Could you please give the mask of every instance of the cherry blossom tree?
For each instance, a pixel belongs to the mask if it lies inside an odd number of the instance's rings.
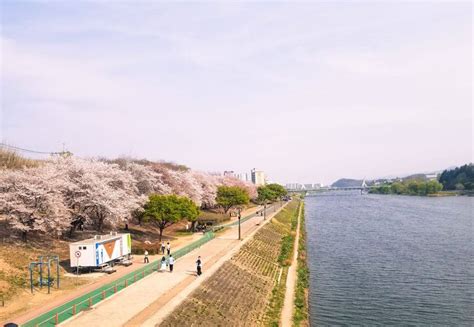
[[[120,169],[117,165],[94,160],[89,160],[74,158],[60,159],[56,164],[58,166],[58,170],[67,175],[70,181],[69,187],[63,189],[68,205],[73,211],[73,228],[78,225],[82,224],[94,227],[97,231],[101,232],[106,225],[109,228],[115,228],[129,219],[133,211],[139,208],[146,200],[146,196],[142,195],[136,186],[137,182],[130,172]]]
[[[20,232],[24,241],[26,241],[29,232],[50,233],[59,237],[69,226],[71,221],[71,213],[67,205],[64,197],[60,189],[69,183],[51,167],[47,165],[37,168],[31,168],[23,170],[2,170],[0,173],[0,213],[7,217],[10,227],[15,231]]]
[[[60,236],[68,229],[71,235],[78,227],[93,228],[100,232],[105,228],[114,229],[131,218],[136,211],[141,211],[150,194],[167,195],[172,194],[189,198],[196,205],[203,208],[215,207],[218,186],[237,186],[246,190],[252,199],[257,195],[255,186],[232,177],[217,176],[202,172],[193,171],[186,167],[169,163],[156,163],[144,160],[119,159],[112,161],[69,157],[67,158],[57,158],[42,162],[36,167],[14,170],[4,169],[0,170],[0,215],[6,216],[12,229],[21,233],[25,239],[28,232],[51,233]]]

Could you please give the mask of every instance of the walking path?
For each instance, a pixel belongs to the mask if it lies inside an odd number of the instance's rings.
[[[72,319],[66,321],[61,325],[68,326],[94,326],[98,325],[105,326],[153,326],[158,323],[178,305],[182,302],[187,295],[198,286],[232,255],[234,249],[239,247],[243,242],[237,240],[237,226],[233,226],[214,239],[176,261],[173,273],[167,272],[154,273],[101,302],[90,311],[82,312]],[[264,224],[261,216],[255,216],[242,223],[242,233],[246,238]],[[195,261],[200,254],[203,262],[203,276],[197,278],[195,272]],[[270,215],[265,222],[270,221]],[[274,206],[272,211],[276,211]]]
[[[288,272],[286,283],[286,287],[284,303],[281,318],[281,322],[283,327],[292,326],[293,311],[294,307],[295,287],[297,276],[296,272],[297,268],[298,248],[300,232],[300,222],[302,207],[302,205],[300,204],[297,221],[296,234],[294,244],[294,249],[292,262]]]

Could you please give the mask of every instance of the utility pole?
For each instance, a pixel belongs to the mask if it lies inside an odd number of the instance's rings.
[[[241,210],[239,207],[238,212],[238,239],[241,240]]]
[[[266,218],[266,209],[267,203],[266,205],[266,201],[265,199],[264,208],[264,221]]]

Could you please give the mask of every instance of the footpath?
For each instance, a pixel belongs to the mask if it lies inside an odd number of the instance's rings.
[[[248,217],[241,225],[241,233],[245,238],[242,242],[237,239],[237,230],[238,226],[234,224],[203,245],[178,259],[175,263],[173,272],[155,272],[98,304],[88,311],[84,311],[60,325],[67,326],[154,326],[158,324],[170,313],[195,289],[227,260],[230,259],[231,255],[262,226],[270,220],[280,209],[278,204],[266,209],[270,213],[265,221],[259,216]],[[196,277],[196,267],[195,262],[200,254],[203,264],[203,276]]]
[[[295,292],[295,287],[297,279],[297,267],[298,249],[300,233],[300,226],[302,207],[304,207],[300,204],[297,221],[296,234],[294,242],[294,248],[292,261],[288,271],[285,294],[284,302],[282,310],[281,318],[281,322],[282,326],[291,326],[293,325],[292,321],[293,315]]]
[[[111,275],[106,275],[98,279],[92,283],[79,288],[63,296],[59,297],[40,307],[33,309],[22,315],[9,320],[21,325],[23,325],[31,321],[35,318],[45,314],[75,299],[85,295],[106,285],[122,279],[126,276],[136,271],[142,270],[144,267],[142,255],[134,255],[133,265],[128,267],[119,267],[118,271]],[[187,247],[203,238],[202,233],[196,233],[191,237],[186,239],[186,241],[180,242],[178,246],[173,246],[173,252],[177,252],[186,247]],[[256,215],[256,211],[262,209],[258,207],[253,207],[242,212],[242,221],[250,219]],[[155,256],[150,256],[150,264],[157,263],[162,256],[160,254]],[[235,225],[236,221],[234,220],[226,225]],[[55,325],[53,324],[47,323],[46,325]]]

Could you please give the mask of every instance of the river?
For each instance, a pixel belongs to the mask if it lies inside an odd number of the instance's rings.
[[[473,299],[474,283],[473,210],[474,198],[462,197],[452,197],[436,198],[388,195],[362,195],[358,192],[329,192],[313,197],[306,197],[306,223],[310,277],[310,321],[312,326],[343,325],[401,325],[474,326]]]

